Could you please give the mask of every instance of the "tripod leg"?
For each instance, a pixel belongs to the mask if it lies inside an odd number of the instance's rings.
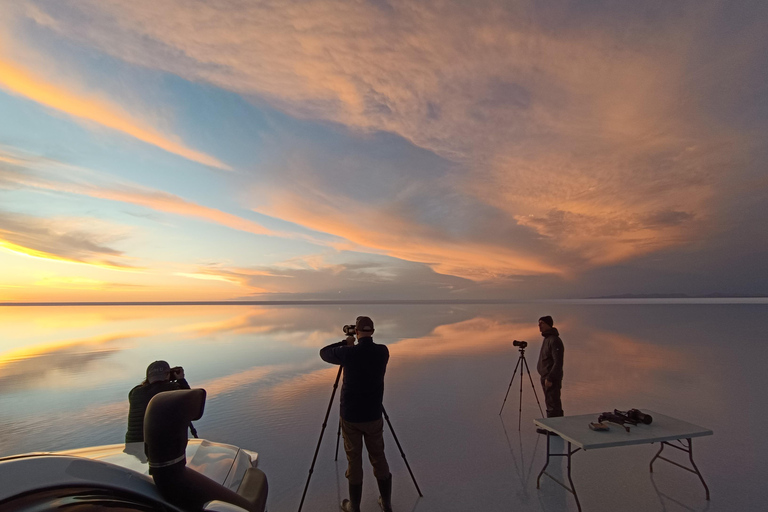
[[[519,404],[518,427],[518,431],[522,430],[521,429],[522,404],[523,383],[522,372],[522,364],[521,366],[521,378],[519,379],[520,383],[519,396]],[[521,359],[524,365],[525,363],[524,356],[521,355]]]
[[[503,411],[503,409],[507,399],[512,384],[519,365],[520,365],[520,359],[518,359],[517,363],[513,372],[513,374],[508,387],[507,393],[505,394],[504,401],[500,410],[499,414],[500,416]]]
[[[531,376],[527,362],[527,360],[524,360],[525,364],[526,370],[528,374],[537,403],[543,418],[544,414],[540,404],[539,399],[538,399],[535,386]]]
[[[423,496],[418,485],[405,455],[398,439],[395,433],[387,413],[382,405],[382,411],[385,419],[388,425],[402,457],[404,461],[420,497],[424,497]]]
[[[341,433],[341,417],[339,420],[339,425],[337,433],[337,439],[335,456],[334,460],[337,461],[338,459],[339,442]]]
[[[340,365],[333,387],[333,391],[328,406],[323,422],[320,435],[314,454],[310,469],[309,470],[308,478],[303,492],[298,512],[301,512],[313,471],[324,432],[327,425],[327,422],[340,377],[342,372],[342,368]]]

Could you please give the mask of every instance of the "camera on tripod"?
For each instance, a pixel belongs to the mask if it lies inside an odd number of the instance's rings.
[[[356,333],[356,327],[355,323],[350,325],[344,325],[342,328],[343,332],[348,336],[354,336]]]
[[[520,370],[520,378],[518,419],[518,430],[521,430],[522,404],[523,378],[523,370],[525,370],[528,375],[534,395],[538,404],[540,413],[543,417],[544,414],[537,396],[536,389],[533,382],[525,355],[525,349],[528,345],[528,341],[517,340],[513,340],[513,346],[519,348],[519,357],[511,378],[499,415],[501,415],[517,371]]]

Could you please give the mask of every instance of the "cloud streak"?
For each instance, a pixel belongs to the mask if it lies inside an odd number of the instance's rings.
[[[114,236],[97,235],[84,230],[76,223],[8,212],[0,211],[0,248],[30,257],[89,265],[114,270],[141,270],[119,260],[124,258],[124,253],[108,246],[104,243],[114,240]]]
[[[338,250],[356,250],[381,254],[412,262],[424,263],[439,273],[477,281],[520,275],[543,274],[560,274],[561,270],[538,259],[497,243],[488,242],[484,243],[465,239],[452,239],[444,233],[427,225],[417,223],[388,208],[378,208],[351,200],[340,203],[336,198],[275,192],[271,197],[271,201],[263,210],[300,225],[342,238],[348,242],[334,244]],[[354,218],[350,218],[349,211],[356,211]]]
[[[76,168],[65,164],[44,159],[17,159],[22,165],[16,165],[15,168],[0,169],[0,185],[23,187],[73,194],[132,204],[157,211],[193,218],[225,226],[237,230],[259,235],[276,236],[288,236],[269,229],[256,222],[213,208],[207,207],[184,199],[176,195],[161,191],[124,182],[120,183],[113,181],[112,185],[97,183],[104,180],[105,176],[85,169]],[[45,176],[52,173],[32,171],[38,167],[52,167],[60,171],[67,170],[67,176]]]
[[[73,92],[37,76],[14,63],[0,58],[0,89],[38,103],[44,106],[71,116],[78,120],[93,123],[119,132],[189,160],[221,169],[230,170],[228,166],[215,158],[187,147],[177,139],[160,133],[150,126],[134,118],[119,106],[107,100],[97,98],[90,94]]]

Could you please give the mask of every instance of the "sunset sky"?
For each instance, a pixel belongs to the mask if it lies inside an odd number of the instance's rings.
[[[544,1],[232,0],[29,0],[0,2],[0,301],[487,299],[566,298],[655,293],[768,295],[768,1]]]

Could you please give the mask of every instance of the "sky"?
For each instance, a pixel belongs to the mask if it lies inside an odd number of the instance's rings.
[[[627,294],[768,295],[768,235],[763,227],[768,209],[768,3],[761,1],[510,1],[158,0],[98,0],[18,1],[0,0],[0,302],[212,300],[521,299],[576,298]]]

